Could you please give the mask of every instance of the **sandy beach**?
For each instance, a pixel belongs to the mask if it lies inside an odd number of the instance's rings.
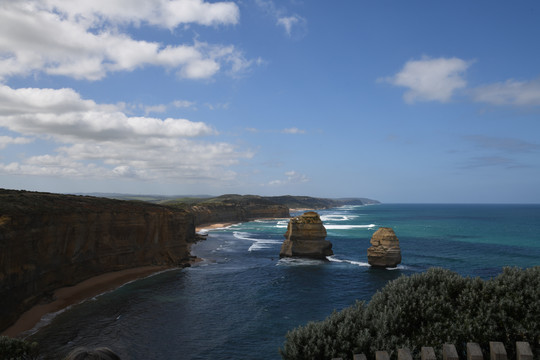
[[[102,274],[86,280],[73,286],[65,287],[55,290],[54,295],[54,300],[49,303],[36,305],[21,315],[17,322],[3,332],[2,335],[13,337],[17,337],[26,331],[33,329],[43,316],[47,314],[56,312],[83,301],[87,299],[115,289],[131,281],[149,276],[153,274],[174,268],[160,266],[145,266]]]
[[[205,225],[201,225],[196,227],[196,232],[198,233],[205,230],[209,230],[221,228],[225,228],[238,223],[234,222],[230,222],[232,223],[218,223]]]

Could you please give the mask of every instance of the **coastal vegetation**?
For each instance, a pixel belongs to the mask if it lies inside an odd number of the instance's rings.
[[[417,356],[422,346],[432,346],[439,351],[444,343],[453,343],[464,359],[465,344],[470,341],[479,343],[487,354],[489,341],[499,341],[505,343],[510,358],[514,357],[514,346],[516,341],[525,341],[537,345],[540,329],[540,266],[525,269],[506,268],[496,277],[485,281],[478,278],[463,277],[451,271],[439,268],[433,268],[424,273],[402,277],[390,282],[375,294],[369,303],[359,302],[339,312],[335,312],[322,321],[309,323],[288,332],[280,353],[283,359],[329,359],[339,357],[350,360],[353,354],[363,353],[371,357],[377,350],[387,350],[395,359],[398,348],[408,347]],[[539,356],[537,348],[535,356]]]
[[[38,359],[39,354],[39,350],[37,342],[30,342],[23,340],[19,339],[15,339],[5,336],[0,336],[0,359],[21,360],[29,360]]]

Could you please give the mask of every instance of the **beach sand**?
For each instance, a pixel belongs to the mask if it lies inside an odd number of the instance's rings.
[[[54,300],[49,303],[36,305],[21,315],[15,324],[4,331],[2,335],[13,337],[19,336],[24,332],[33,329],[43,316],[47,314],[57,312],[70,306],[81,302],[87,299],[115,289],[131,281],[149,276],[156,273],[175,268],[160,266],[147,266],[106,273],[93,277],[75,285],[58,289],[54,291]]]
[[[232,223],[219,223],[204,225],[200,225],[196,227],[196,232],[198,233],[204,230],[209,230],[213,229],[222,228],[228,227],[232,225],[237,224],[236,222]]]

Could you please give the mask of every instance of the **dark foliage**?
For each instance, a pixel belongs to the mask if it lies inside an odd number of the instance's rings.
[[[466,342],[478,342],[487,355],[490,340],[504,343],[511,358],[514,353],[515,341],[528,341],[533,347],[540,333],[540,266],[528,269],[506,268],[498,277],[485,281],[477,278],[465,278],[447,270],[435,268],[423,273],[407,277],[403,276],[389,283],[374,295],[368,305],[358,303],[340,312],[335,312],[323,321],[311,323],[288,332],[284,345],[280,352],[284,359],[330,359],[336,357],[351,359],[354,353],[364,353],[370,358],[379,350],[387,350],[395,359],[398,348],[407,347],[417,356],[422,346],[431,346],[440,351],[444,343],[454,343],[461,354],[465,353]]]
[[[31,343],[23,340],[18,339],[14,339],[4,336],[0,336],[0,359],[21,360],[33,360],[38,358],[38,346],[36,342]]]

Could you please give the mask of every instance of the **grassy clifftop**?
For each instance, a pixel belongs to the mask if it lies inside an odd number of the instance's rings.
[[[203,205],[230,204],[245,205],[252,204],[265,205],[274,204],[283,205],[291,209],[322,209],[336,207],[346,205],[362,205],[379,204],[380,202],[376,200],[365,198],[357,198],[353,197],[347,198],[323,198],[307,196],[295,196],[291,195],[275,196],[242,195],[236,194],[228,194],[215,197],[206,195],[190,196],[170,196],[148,195],[107,194],[91,194],[93,195],[125,200],[133,200],[178,207],[188,208],[194,205]]]

